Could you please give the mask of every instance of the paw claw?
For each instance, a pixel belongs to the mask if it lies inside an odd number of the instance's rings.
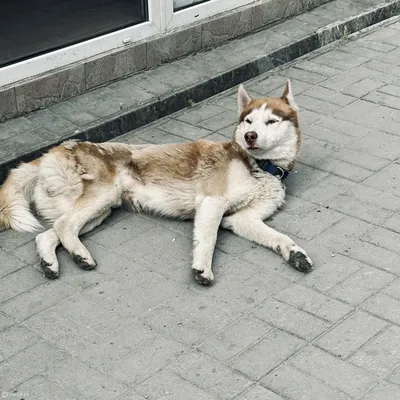
[[[289,256],[289,260],[288,261],[290,266],[301,272],[305,272],[303,273],[310,272],[312,269],[312,263],[309,257],[305,254],[299,251],[291,251]]]
[[[89,262],[87,258],[84,258],[79,255],[75,254],[72,254],[73,259],[79,266],[81,268],[85,270],[92,270],[96,268],[97,264],[93,259],[93,262]]]

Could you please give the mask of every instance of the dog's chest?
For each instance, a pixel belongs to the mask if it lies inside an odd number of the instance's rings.
[[[279,207],[283,202],[285,194],[285,189],[280,181],[268,173],[259,172],[251,173],[240,163],[232,163],[229,170],[227,192],[227,198],[229,202],[229,209],[232,211],[237,211],[250,205],[251,203],[260,201],[270,203],[274,206]]]

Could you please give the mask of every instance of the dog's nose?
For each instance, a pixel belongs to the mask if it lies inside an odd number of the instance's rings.
[[[253,131],[249,131],[251,132],[247,132],[244,137],[246,141],[246,142],[251,143],[256,141],[258,137],[257,133]]]

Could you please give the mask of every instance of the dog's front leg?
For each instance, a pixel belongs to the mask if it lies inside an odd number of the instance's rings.
[[[221,226],[232,231],[239,236],[271,249],[279,254],[294,268],[302,272],[309,272],[312,268],[312,262],[305,251],[299,246],[289,237],[273,229],[265,224],[260,217],[258,219],[255,210],[243,210],[229,217],[223,218]]]
[[[194,237],[193,241],[194,245],[193,256],[193,263],[192,267],[197,281],[204,285],[209,285],[213,282],[214,278],[212,271],[212,260],[219,227],[222,217],[225,211],[225,203],[223,199],[210,197],[206,197],[196,206],[196,213],[194,223]]]

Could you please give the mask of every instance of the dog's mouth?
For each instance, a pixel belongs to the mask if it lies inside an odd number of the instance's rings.
[[[247,148],[247,150],[256,151],[254,150],[259,150],[260,148],[254,145],[248,145]]]

